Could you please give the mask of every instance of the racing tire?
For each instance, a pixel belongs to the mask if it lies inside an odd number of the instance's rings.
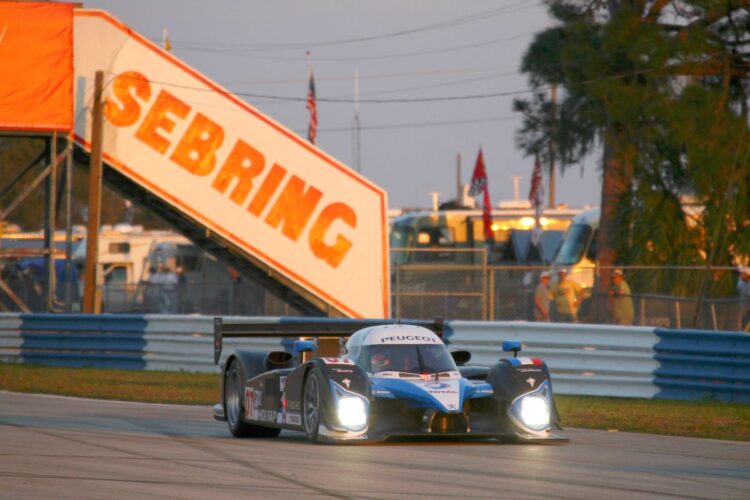
[[[277,437],[280,433],[282,429],[258,426],[246,423],[242,418],[245,412],[244,403],[244,386],[246,378],[245,372],[241,364],[237,362],[233,362],[228,371],[225,380],[225,412],[226,418],[230,432],[235,437],[241,438],[252,437],[256,438],[269,437]]]
[[[303,414],[302,414],[304,430],[309,440],[314,443],[319,442],[319,428],[321,423],[322,393],[321,389],[323,378],[318,369],[314,367],[310,371],[305,379],[302,402]]]

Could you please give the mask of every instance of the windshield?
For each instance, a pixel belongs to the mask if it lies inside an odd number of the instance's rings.
[[[444,345],[411,344],[374,345],[366,347],[362,352],[360,365],[368,372],[375,373],[386,371],[394,371],[421,374],[430,374],[458,370],[450,354]]]
[[[590,226],[582,224],[575,224],[570,227],[555,260],[556,264],[562,266],[571,266],[577,264],[581,259],[588,245],[592,230]]]

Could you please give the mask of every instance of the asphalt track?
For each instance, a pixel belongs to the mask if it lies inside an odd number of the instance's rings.
[[[504,445],[489,443],[406,443],[335,446],[310,444],[297,433],[283,433],[279,439],[245,440],[231,438],[225,424],[213,421],[209,407],[128,403],[0,392],[0,498],[257,498],[402,498],[406,497],[551,498],[750,498],[750,443],[744,443],[598,431],[568,430],[569,445]]]

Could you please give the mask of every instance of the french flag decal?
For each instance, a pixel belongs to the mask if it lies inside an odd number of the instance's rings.
[[[539,365],[544,364],[542,360],[538,358],[528,358],[522,357],[524,358],[511,358],[508,360],[513,366],[532,365]]]

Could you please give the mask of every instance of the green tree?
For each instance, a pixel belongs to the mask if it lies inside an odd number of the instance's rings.
[[[576,163],[599,146],[602,152],[602,214],[598,244],[600,264],[729,264],[733,255],[750,255],[748,196],[747,97],[749,60],[746,52],[750,20],[747,1],[711,0],[696,1],[636,0],[585,1],[549,0],[548,5],[557,25],[539,34],[528,49],[521,66],[537,93],[530,99],[516,101],[515,108],[524,114],[524,123],[518,134],[518,144],[529,153],[546,157],[547,151],[556,151],[563,168]],[[560,84],[565,92],[555,115],[545,91],[552,84]],[[684,201],[691,199],[703,209],[694,213]],[[608,276],[603,275],[602,286],[608,286]],[[694,282],[686,288],[702,288]]]

